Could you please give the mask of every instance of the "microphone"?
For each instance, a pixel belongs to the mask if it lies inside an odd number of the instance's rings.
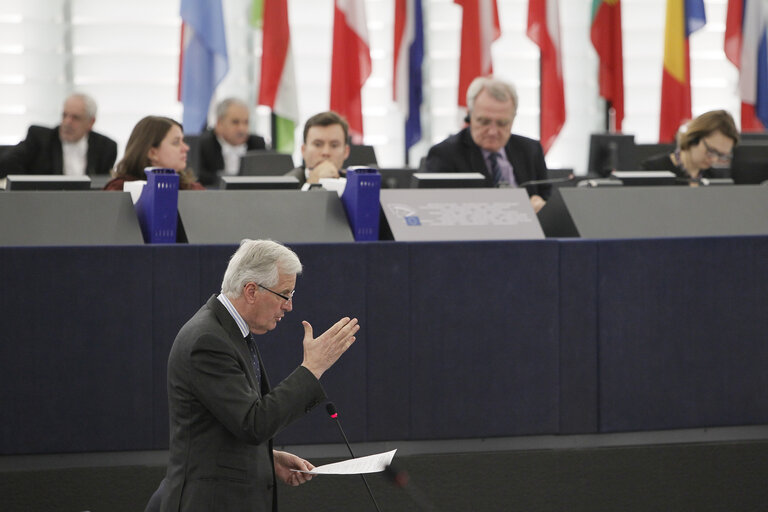
[[[572,181],[575,179],[575,175],[572,173],[567,176],[568,177],[555,178],[536,180],[532,180],[526,181],[518,185],[519,188],[536,185],[545,185],[561,183]]]
[[[356,457],[350,445],[339,420],[337,411],[333,402],[328,402],[326,405],[326,410],[330,417],[335,420],[341,434],[350,453],[353,459]],[[381,511],[364,474],[360,474],[370,497],[377,511],[381,512]]]

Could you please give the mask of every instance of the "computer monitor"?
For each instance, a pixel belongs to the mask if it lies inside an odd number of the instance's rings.
[[[744,143],[735,147],[733,153],[733,159],[731,163],[731,176],[735,184],[758,184],[768,181],[768,144],[756,143]]]
[[[44,175],[22,175],[8,174],[6,182],[6,190],[13,190],[17,191],[30,190],[89,190],[91,186],[91,179],[87,176]]]
[[[394,189],[411,188],[412,184],[412,177],[415,171],[413,168],[380,168],[378,170],[382,177],[381,182],[381,189]]]
[[[377,167],[377,160],[374,147],[369,145],[350,145],[350,153],[346,160],[343,163],[342,167],[345,168],[352,166],[368,166]]]
[[[254,150],[245,153],[241,158],[240,163],[240,174],[244,176],[280,176],[291,170],[295,167],[292,156],[288,154],[271,151],[259,150]]]
[[[601,176],[606,177],[614,170],[619,169],[629,169],[636,168],[634,161],[634,135],[616,134],[591,134],[590,139],[590,143],[588,167],[588,172]]]
[[[640,170],[638,171],[613,171],[612,176],[621,181],[624,186],[645,186],[668,185],[674,185],[678,183],[676,176],[673,172],[669,171]]]
[[[293,176],[222,176],[220,188],[227,190],[242,190],[247,189],[251,190],[268,189],[300,189],[300,184],[297,178]]]
[[[412,184],[411,188],[481,188],[486,186],[486,178],[480,173],[473,172],[467,173],[439,173],[428,172],[424,173],[413,173],[412,178]]]

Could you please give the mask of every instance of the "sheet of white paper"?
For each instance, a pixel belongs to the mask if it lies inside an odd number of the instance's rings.
[[[391,451],[367,456],[363,457],[350,459],[317,467],[311,471],[299,471],[310,474],[356,474],[382,472],[390,464],[397,449]]]

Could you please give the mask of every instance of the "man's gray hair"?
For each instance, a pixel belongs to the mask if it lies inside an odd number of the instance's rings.
[[[513,115],[517,114],[518,98],[515,87],[511,83],[489,76],[487,77],[478,77],[473,80],[467,89],[466,100],[469,112],[472,112],[475,100],[481,91],[485,90],[496,100],[505,102],[511,99],[513,104]]]
[[[221,292],[230,299],[238,298],[242,293],[244,286],[251,281],[268,288],[276,285],[279,280],[279,274],[299,274],[302,270],[302,265],[298,257],[293,251],[278,243],[270,240],[257,240],[243,239],[238,249],[231,258],[224,275]]]
[[[226,116],[228,108],[232,105],[236,105],[241,106],[248,110],[248,106],[245,101],[234,97],[230,97],[223,100],[217,104],[216,109],[216,117],[217,121],[222,119]]]
[[[95,119],[97,112],[97,105],[95,100],[90,96],[84,93],[76,92],[69,95],[67,99],[75,98],[80,99],[84,103],[86,114],[90,119]]]

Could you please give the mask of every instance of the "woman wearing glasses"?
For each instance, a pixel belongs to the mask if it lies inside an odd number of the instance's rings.
[[[673,153],[658,155],[644,161],[641,165],[645,170],[670,170],[679,178],[682,183],[688,183],[692,186],[696,186],[702,178],[711,178],[715,177],[712,167],[728,168],[732,157],[732,151],[739,139],[739,133],[731,116],[726,110],[716,110],[705,113],[690,121],[677,134],[677,148]]]

